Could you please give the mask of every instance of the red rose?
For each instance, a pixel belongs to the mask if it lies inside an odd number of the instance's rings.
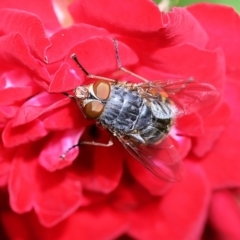
[[[53,7],[49,1],[27,2],[16,3],[8,0],[0,3],[1,13],[1,44],[0,57],[1,65],[0,104],[1,130],[2,134],[0,159],[1,209],[2,234],[11,239],[113,239],[117,238],[156,239],[238,239],[239,208],[237,204],[240,180],[238,157],[239,134],[238,105],[240,87],[238,82],[240,50],[239,16],[231,9],[224,6],[204,4],[194,5],[188,8],[174,8],[168,13],[162,13],[154,2],[145,0],[123,1],[119,2],[113,1],[79,0],[71,4],[69,8],[74,23],[67,28],[61,28],[54,12],[59,13],[59,4]],[[110,148],[96,147],[87,145],[72,149],[62,161],[60,156],[81,139],[108,142],[109,136],[105,131],[99,132],[94,127],[94,121],[86,120],[74,102],[63,94],[90,81],[71,58],[71,54],[76,53],[80,62],[89,73],[112,78],[126,79],[119,73],[112,38],[116,38],[119,44],[119,52],[123,66],[150,80],[161,79],[193,78],[216,86],[222,97],[217,104],[178,119],[170,136],[179,152],[183,163],[182,181],[174,183],[161,180],[145,168],[126,152],[117,140]],[[226,213],[230,222],[222,220]]]

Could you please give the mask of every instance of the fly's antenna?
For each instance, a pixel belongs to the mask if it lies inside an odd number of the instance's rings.
[[[117,62],[118,68],[121,69],[122,67],[122,66],[119,54],[118,41],[115,39],[113,39],[113,40],[115,51]]]
[[[71,57],[76,63],[81,70],[88,76],[90,76],[90,75],[87,71],[81,64],[78,59],[75,53],[74,52],[71,56]]]

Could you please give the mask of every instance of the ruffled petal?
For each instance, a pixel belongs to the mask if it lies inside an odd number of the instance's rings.
[[[229,106],[232,111],[231,115],[231,119],[222,133],[220,137],[212,149],[204,159],[201,163],[206,173],[213,188],[239,187],[240,185],[240,178],[239,171],[240,173],[239,150],[240,142],[239,138],[240,134],[239,125],[239,113],[240,115],[238,104],[240,100],[239,94],[240,90],[240,86],[239,82],[235,82],[231,80],[227,82],[226,91],[226,100]]]
[[[58,225],[51,228],[47,228],[40,225],[38,219],[32,214],[17,215],[17,214],[6,212],[0,214],[1,220],[6,231],[6,235],[11,239],[43,239],[48,240],[53,239],[64,240],[69,239],[74,240],[78,240],[79,236],[85,240],[100,239],[98,240],[111,239],[115,239],[123,233],[127,227],[127,225],[124,217],[106,205],[104,204],[97,206],[80,210],[74,213],[66,220]],[[94,225],[94,231],[92,230]],[[14,228],[14,231],[11,230]]]
[[[57,108],[59,108],[68,104],[71,100],[62,94],[49,94],[45,92],[42,92],[24,103],[20,108],[17,115],[14,119],[13,121],[13,125],[14,127],[28,123],[36,119],[41,115],[45,113],[49,112]]]
[[[234,193],[234,191],[231,192],[227,190],[222,190],[224,191],[217,191],[213,193],[213,195],[210,206],[209,219],[210,226],[211,226],[216,235],[216,239],[226,240],[229,239],[236,240],[240,238],[240,234],[238,230],[238,227],[240,223],[240,215],[239,202],[236,201],[238,197],[236,193]],[[222,220],[227,218],[227,221]]]
[[[36,119],[24,125],[16,126],[18,127],[13,127],[13,125],[12,121],[9,121],[2,133],[2,140],[6,148],[7,147],[15,147],[19,145],[39,140],[40,139],[48,134],[48,131],[44,128],[44,124],[38,119]]]
[[[210,200],[210,189],[206,178],[200,167],[194,164],[186,164],[186,171],[182,182],[175,184],[170,191],[169,191],[159,200],[152,201],[133,213],[128,214],[131,221],[131,226],[129,232],[131,236],[137,239],[200,239],[203,226],[206,219]]]
[[[240,21],[239,14],[231,7],[222,5],[210,4],[204,3],[206,4],[196,4],[187,8],[187,9],[198,21],[205,30],[209,37],[209,41],[207,47],[209,49],[215,49],[220,46],[225,55],[226,59],[226,68],[228,76],[239,78],[240,70],[239,64],[240,60],[240,55],[235,53],[240,53],[240,44],[239,46],[240,38],[240,30],[239,32],[240,25]]]
[[[93,37],[81,43],[80,43],[72,48],[67,55],[65,61],[55,75],[54,78],[49,87],[49,92],[62,92],[74,89],[79,86],[85,83],[83,82],[89,83],[89,79],[86,80],[86,75],[79,67],[76,63],[70,56],[75,53],[79,61],[84,67],[88,73],[101,76],[104,73],[109,75],[104,75],[104,77],[108,77],[113,72],[117,71],[118,69],[116,56],[114,48],[114,44],[111,38],[101,37]],[[122,63],[124,66],[136,63],[138,59],[135,53],[126,45],[119,42],[119,51],[121,54]]]
[[[162,15],[159,10],[157,6],[154,2],[150,1],[140,0],[134,0],[130,1],[124,0],[115,2],[107,0],[99,1],[95,0],[89,1],[85,0],[77,1],[70,5],[70,11],[74,18],[76,22],[86,23],[102,27],[112,32],[125,32],[136,33],[138,32],[143,33],[147,32],[148,33],[156,32],[157,31],[164,26]],[[147,17],[145,15],[151,13]]]
[[[95,191],[105,193],[109,193],[113,191],[118,185],[120,181],[122,174],[123,169],[122,168],[122,154],[116,154],[116,149],[113,145],[112,147],[88,146],[81,145],[80,149],[80,153],[79,157],[75,160],[76,164],[74,168],[79,178],[82,183],[84,188],[91,191]]]
[[[43,20],[45,26],[48,30],[50,32],[56,31],[60,26],[58,21],[54,12],[53,6],[51,1],[46,0],[35,2],[30,2],[27,0],[22,0],[16,1],[12,0],[8,0],[6,1],[1,1],[0,4],[0,8],[9,8],[13,10],[14,11],[13,9],[23,10],[22,13],[24,13],[24,11],[36,14],[37,15]],[[21,22],[17,21],[16,23],[18,24]]]
[[[77,156],[79,152],[79,148],[75,146],[72,150],[71,147],[78,144],[81,135],[83,131],[83,129],[75,129],[71,130],[62,132],[57,132],[53,134],[46,140],[39,157],[39,163],[45,168],[49,171],[55,171],[59,169],[61,169],[72,164],[73,161]],[[68,150],[71,149],[70,151]]]
[[[72,48],[76,45],[89,39],[89,38],[98,36],[98,37],[110,35],[109,34],[105,29],[85,24],[78,24],[65,29],[62,29],[54,34],[50,37],[51,45],[46,51],[46,55],[48,63],[50,63],[58,61],[63,60],[70,50]]]
[[[5,33],[6,34],[13,32],[15,32],[21,35],[30,49],[30,51],[37,55],[40,59],[44,60],[45,56],[45,52],[46,48],[50,45],[50,41],[49,40],[46,36],[43,24],[39,18],[35,15],[34,14],[12,9],[3,9],[5,10],[0,10],[1,20],[0,27],[1,31]]]
[[[39,145],[29,145],[29,151],[27,154],[24,150],[20,150],[15,157],[12,166],[9,182],[10,203],[13,210],[19,213],[23,213],[34,209],[40,221],[44,226],[51,227],[64,219],[71,214],[81,205],[82,199],[82,185],[76,178],[62,171],[58,171],[54,173],[50,173],[38,165],[37,157],[40,150]],[[35,149],[35,151],[31,151],[31,149]]]

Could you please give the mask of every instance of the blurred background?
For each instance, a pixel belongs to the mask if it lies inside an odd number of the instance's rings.
[[[222,4],[233,6],[236,10],[236,11],[240,12],[240,0],[204,0],[206,1],[200,0],[168,0],[170,1],[172,6],[185,6],[195,3],[204,2],[208,2]],[[155,0],[155,2],[157,2],[158,3],[162,1],[160,0]]]
[[[230,5],[234,7],[239,13],[240,11],[240,1],[238,0],[212,0],[208,1],[194,0],[180,0],[176,1],[176,0],[174,1],[179,3],[176,4],[179,6],[185,6],[193,3],[202,2],[221,3],[220,4]]]

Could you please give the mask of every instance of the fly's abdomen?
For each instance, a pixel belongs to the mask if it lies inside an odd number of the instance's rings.
[[[154,144],[158,142],[164,138],[169,132],[173,124],[174,114],[174,108],[170,101],[168,99],[164,98],[160,95],[159,96],[157,100],[149,100],[148,105],[150,106],[151,110],[151,124],[147,125],[146,128],[144,128],[139,131],[139,135],[140,135],[143,141],[142,142],[146,144]]]

